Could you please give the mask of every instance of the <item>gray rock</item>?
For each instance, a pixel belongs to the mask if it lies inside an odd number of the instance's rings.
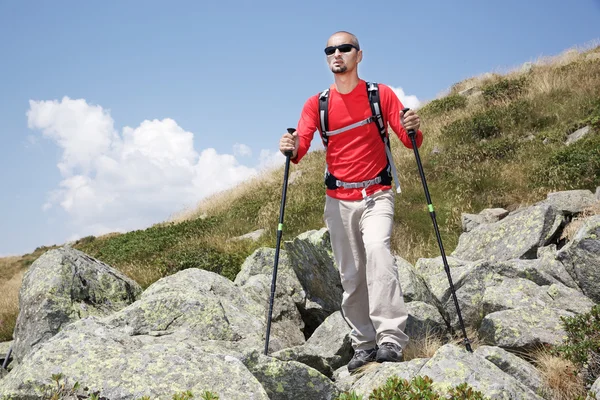
[[[592,386],[590,390],[590,392],[594,393],[597,396],[595,397],[600,397],[600,378],[598,378]],[[591,400],[589,396],[587,400]]]
[[[566,334],[562,326],[560,317],[572,317],[573,313],[567,311],[534,305],[527,308],[519,308],[495,312],[485,316],[479,329],[479,335],[485,344],[516,350],[529,350],[538,345],[543,344],[557,345],[561,343]]]
[[[463,348],[449,344],[440,348],[436,353],[420,370],[418,374],[422,376],[428,375],[433,381],[433,387],[439,390],[445,390],[450,387],[454,387],[462,383],[466,383],[491,399],[523,399],[542,400],[532,390],[513,377],[505,373],[494,364],[479,356],[468,352]]]
[[[141,287],[134,281],[110,266],[90,257],[82,252],[69,247],[63,247],[45,253],[34,262],[24,276],[19,296],[19,314],[17,318],[14,335],[15,339],[13,350],[13,356],[16,362],[20,362],[33,348],[49,339],[70,323],[90,315],[101,316],[111,314],[134,302],[141,294]]]
[[[71,383],[77,382],[90,388],[90,392],[99,391],[101,395],[112,400],[139,398],[146,396],[153,398],[171,398],[175,393],[189,390],[198,397],[206,390],[211,391],[225,399],[269,399],[264,389],[238,358],[223,354],[212,354],[204,350],[202,338],[194,332],[180,330],[164,336],[152,336],[140,333],[134,335],[124,327],[116,328],[106,321],[92,316],[71,324],[31,353],[2,380],[0,396],[11,396],[15,398],[39,398],[35,388],[50,384],[52,374],[62,373]]]
[[[273,353],[272,356],[283,361],[297,361],[307,365],[319,371],[328,377],[332,377],[335,370],[349,362],[353,354],[350,337],[350,328],[339,311],[332,314],[317,328],[313,334],[304,345],[289,348]]]
[[[247,240],[258,241],[265,231],[265,229],[259,229],[240,236],[229,239],[232,241],[236,241]]]
[[[573,289],[581,290],[576,282],[568,272],[566,268],[561,261],[557,260],[558,253],[556,245],[549,245],[549,246],[538,248],[538,258],[535,262],[535,268],[539,271],[551,276],[563,284]]]
[[[480,225],[471,231],[460,236],[458,246],[451,255],[460,259],[472,261],[484,259],[494,261],[508,260],[518,258],[530,259],[535,258],[538,248],[547,244],[551,241],[557,232],[563,220],[562,216],[554,207],[547,205],[537,205],[518,211],[495,223]]]
[[[291,266],[286,251],[282,250],[279,255],[275,296],[273,302],[273,310],[269,351],[275,351],[303,344],[305,340],[304,329],[305,325],[299,310],[306,304],[306,294],[301,284]],[[264,314],[267,314],[270,301],[275,249],[265,248],[259,248],[246,258],[234,282],[258,304],[263,306]]]
[[[578,141],[583,138],[590,133],[592,127],[588,126],[584,126],[586,127],[581,128],[574,132],[569,135],[565,143],[566,145],[570,145]]]
[[[442,258],[443,257],[439,256],[434,258],[422,258],[418,259],[415,265],[415,269],[417,273],[425,277],[436,274],[445,273],[445,269]],[[447,255],[446,260],[451,271],[455,268],[467,266],[473,264],[471,262],[448,256]]]
[[[411,339],[422,339],[431,334],[440,334],[447,331],[446,321],[444,320],[435,306],[419,301],[414,301],[406,304],[408,311],[408,317],[405,332]]]
[[[372,368],[367,368],[365,373],[357,374],[353,382],[348,391],[353,391],[358,395],[367,398],[372,391],[378,387],[385,385],[388,378],[393,377],[397,377],[410,381],[416,376],[429,359],[414,359],[406,362],[398,363],[391,363],[387,362],[380,364],[373,364]],[[339,385],[342,387],[348,387],[346,386]]]
[[[333,382],[316,370],[304,364],[294,361],[282,361],[275,358],[265,356],[255,351],[245,355],[242,360],[248,369],[264,387],[268,395],[270,400],[335,400],[340,394]]]
[[[8,341],[6,342],[1,342],[0,345],[0,358],[4,358],[7,354],[12,345],[13,345],[14,341]]]
[[[418,272],[416,268],[406,261],[396,255],[396,262],[398,269],[398,275],[402,290],[405,303],[409,303],[415,301],[424,302],[434,306],[442,317],[444,322],[449,320],[447,312],[443,309],[443,305],[429,287],[427,281],[423,276],[423,274]],[[435,259],[432,259],[431,263],[432,265],[436,263]],[[423,267],[432,270],[436,267]],[[440,256],[439,258],[440,265],[442,262]],[[422,262],[427,265],[427,260]]]
[[[549,193],[547,199],[537,204],[549,204],[566,215],[578,214],[582,212],[587,208],[592,206],[598,202],[598,201],[592,192],[588,190],[572,190],[568,191]]]
[[[600,186],[596,188],[595,196],[598,201],[600,201]]]
[[[195,268],[190,268],[161,279],[146,289],[138,301],[106,319],[107,323],[113,327],[123,329],[132,335],[166,336],[183,329],[204,341],[212,341],[229,350],[244,351],[250,348],[263,348],[266,318],[264,305],[257,303],[232,282],[226,278],[215,273]]]
[[[485,209],[478,214],[462,214],[461,218],[462,222],[463,232],[468,232],[472,230],[476,227],[482,224],[487,224],[497,222],[505,217],[510,213],[506,210],[501,208],[491,208],[489,209]]]
[[[547,390],[547,385],[544,378],[540,372],[531,364],[517,356],[498,347],[488,346],[483,345],[478,348],[473,352],[477,355],[486,359],[494,364],[503,371],[518,380],[537,394],[545,398],[549,398],[550,394]]]
[[[343,291],[340,276],[334,260],[329,237],[329,233],[326,228],[317,231],[313,230],[303,233],[292,240],[284,242],[284,246],[289,258],[291,266],[299,280],[306,294],[307,302],[300,310],[307,325],[306,329],[309,334],[331,314],[336,311],[340,310]]]
[[[600,303],[600,215],[596,215],[586,219],[584,223],[569,243],[558,252],[557,259],[562,262],[568,272],[582,290],[584,294],[597,303]]]
[[[278,279],[278,283],[273,301],[272,318],[269,342],[269,352],[277,351],[282,349],[300,345],[305,343],[305,337],[303,331],[305,325],[297,306],[289,295],[283,279]],[[272,279],[266,275],[260,274],[250,277],[241,290],[255,301],[259,306],[262,305],[264,310],[265,316],[268,312]]]

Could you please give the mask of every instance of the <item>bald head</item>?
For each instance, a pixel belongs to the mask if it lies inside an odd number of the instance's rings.
[[[348,43],[354,44],[353,45],[360,49],[360,46],[357,37],[353,34],[349,32],[345,31],[339,31],[330,36],[327,43],[328,47],[331,43],[331,42],[337,39],[343,39],[338,41]]]

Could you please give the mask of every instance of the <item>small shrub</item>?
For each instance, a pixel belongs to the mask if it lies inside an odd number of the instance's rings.
[[[449,136],[460,143],[474,139],[484,139],[499,136],[501,132],[500,127],[502,118],[502,114],[498,108],[491,108],[477,113],[470,117],[460,119],[453,122],[444,128],[442,134]]]
[[[496,82],[490,83],[482,87],[483,97],[487,102],[491,102],[499,100],[514,100],[524,91],[527,81],[525,76],[511,79],[507,78],[502,78]]]
[[[567,189],[588,187],[594,188],[600,185],[600,134],[592,134],[568,146],[562,146],[551,153],[534,172],[531,177],[533,183],[537,185],[545,185],[563,187]]]
[[[433,100],[420,110],[422,113],[431,116],[442,114],[456,109],[462,109],[466,107],[467,103],[467,97],[457,94],[453,94],[442,98]]]
[[[555,352],[566,359],[573,362],[582,368],[584,372],[587,384],[593,384],[596,379],[600,376],[600,305],[596,305],[587,313],[578,315],[571,317],[561,317],[562,323],[566,333],[567,338],[563,344],[555,348]]]
[[[482,393],[473,389],[465,383],[449,389],[446,394],[441,394],[433,389],[433,381],[427,376],[417,376],[410,381],[400,378],[396,375],[387,379],[386,383],[382,386],[374,389],[367,399],[372,400],[410,400],[414,399],[425,400],[440,400],[444,399],[453,400],[486,400]],[[336,399],[338,400],[360,400],[359,396],[353,393],[346,393]]]

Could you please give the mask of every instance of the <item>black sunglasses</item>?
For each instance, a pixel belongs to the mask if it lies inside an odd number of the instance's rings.
[[[358,47],[352,44],[341,44],[343,45],[334,46],[330,46],[325,48],[324,51],[327,56],[333,55],[335,52],[338,48],[340,52],[345,53],[351,52],[353,48],[357,50],[358,52],[359,48]]]

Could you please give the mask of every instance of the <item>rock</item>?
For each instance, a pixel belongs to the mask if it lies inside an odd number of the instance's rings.
[[[551,193],[548,194],[547,199],[537,204],[548,204],[560,211],[565,215],[570,215],[582,213],[587,208],[599,202],[598,201],[590,190],[570,190],[572,191],[567,191]]]
[[[435,354],[419,371],[418,375],[430,377],[433,381],[433,387],[439,390],[446,390],[462,383],[466,383],[491,399],[521,399],[542,400],[532,390],[513,377],[505,373],[494,364],[475,354],[470,353],[464,349],[454,345],[448,344],[440,348]]]
[[[302,286],[306,294],[306,303],[300,310],[306,325],[305,333],[309,335],[332,313],[341,309],[341,303],[343,291],[338,269],[335,264],[327,228],[316,231],[312,230],[297,236],[294,240],[284,242],[284,246],[290,260],[290,264]]]
[[[590,392],[594,393],[597,397],[600,397],[600,377],[599,377],[592,386],[590,390]],[[591,400],[589,396],[587,400]]]
[[[582,290],[584,294],[597,303],[600,303],[600,215],[595,215],[585,220],[584,223],[569,243],[558,252],[557,259],[562,262],[568,272]]]
[[[202,337],[192,332],[181,330],[162,336],[153,336],[139,332],[135,335],[125,327],[114,327],[108,322],[92,316],[70,324],[31,353],[2,380],[0,396],[11,396],[15,398],[39,398],[35,388],[50,384],[52,374],[62,373],[71,383],[77,382],[90,388],[90,392],[99,391],[101,396],[114,400],[138,398],[145,396],[152,398],[171,398],[175,393],[188,390],[198,397],[206,390],[214,392],[223,399],[254,399],[269,400],[268,394],[238,358],[223,354],[213,354],[203,349]]]
[[[405,260],[395,255],[398,270],[398,274],[403,293],[405,303],[416,301],[427,303],[434,306],[443,319],[443,321],[448,321],[448,313],[443,309],[443,305],[430,289],[428,285],[427,280],[423,277],[423,273],[418,272],[417,269]],[[421,268],[431,268],[431,271],[438,267],[436,264],[438,260],[433,258],[429,263],[423,259],[422,264],[433,265]],[[439,257],[440,268],[443,270],[442,259]]]
[[[432,334],[440,334],[447,331],[448,327],[445,320],[444,320],[435,306],[419,301],[414,301],[406,304],[408,311],[408,318],[405,330],[410,339],[422,339]]]
[[[600,186],[598,187],[597,187],[595,192],[595,196],[598,201],[600,201]]]
[[[141,286],[117,270],[75,249],[68,247],[63,247],[45,253],[34,262],[24,276],[19,296],[19,304],[20,312],[15,325],[13,355],[16,362],[20,362],[33,348],[49,339],[70,323],[90,315],[102,316],[111,314],[134,302],[141,295]]]
[[[291,399],[306,400],[334,400],[340,395],[339,391],[329,379],[314,369],[296,361],[282,361],[275,358],[265,356],[254,351],[245,355],[242,360],[248,369],[264,387],[268,395],[270,400],[287,400]]]
[[[482,224],[486,224],[496,222],[506,217],[510,213],[506,210],[501,208],[492,208],[490,209],[485,209],[478,214],[462,214],[462,222],[463,232],[468,232],[478,226]]]
[[[332,377],[335,370],[349,362],[354,352],[352,348],[350,337],[350,327],[343,318],[341,312],[337,311],[329,316],[315,331],[305,344],[300,346],[285,349],[272,354],[273,357],[283,361],[297,361],[307,365],[317,370],[328,377]]]
[[[372,391],[378,387],[385,385],[388,378],[395,376],[409,381],[413,379],[429,359],[420,358],[400,363],[392,363],[388,362],[380,364],[374,364],[373,369],[367,369],[366,373],[357,375],[353,383],[348,390],[353,391],[362,398],[366,398]]]
[[[539,271],[551,276],[568,287],[578,290],[581,290],[576,282],[568,272],[562,262],[557,259],[557,254],[558,254],[556,245],[550,245],[538,249],[538,258],[535,262],[535,268]]]
[[[232,282],[226,278],[215,273],[195,268],[189,268],[159,280],[145,290],[139,301],[111,316],[107,317],[107,323],[116,328],[123,329],[133,336],[140,335],[160,336],[169,335],[183,329],[203,341],[210,341],[225,349],[241,352],[251,348],[264,348],[264,339],[266,316],[264,304],[257,303]]]
[[[231,241],[235,241],[246,240],[246,239],[254,241],[258,241],[263,234],[267,230],[263,229],[259,229],[249,233],[236,237],[229,239]]]
[[[554,207],[547,205],[537,205],[516,212],[495,223],[480,225],[471,231],[460,236],[458,246],[451,255],[462,260],[474,261],[484,259],[492,261],[499,261],[520,258],[530,259],[536,257],[538,247],[547,245],[554,237],[563,220],[562,216]]]
[[[590,133],[591,129],[589,125],[584,127],[577,130],[569,135],[565,143],[566,145],[570,145],[578,141],[586,136]]]
[[[540,372],[532,365],[526,361],[498,347],[486,346],[485,345],[478,348],[473,352],[478,356],[482,357],[491,362],[507,374],[511,375],[538,395],[548,399],[551,394],[547,392],[548,388],[544,378]]]
[[[282,250],[279,255],[276,288],[273,304],[273,310],[269,351],[275,351],[303,344],[305,340],[304,329],[305,325],[299,310],[306,302],[306,294],[291,266],[286,252]],[[275,249],[259,248],[245,260],[234,282],[238,286],[258,304],[263,305],[265,316],[268,311],[273,273]]]
[[[556,345],[561,344],[566,335],[560,317],[573,317],[573,313],[567,311],[533,305],[535,306],[500,311],[486,315],[481,324],[479,331],[480,337],[486,344],[514,350],[530,350],[537,345],[544,344]]]

